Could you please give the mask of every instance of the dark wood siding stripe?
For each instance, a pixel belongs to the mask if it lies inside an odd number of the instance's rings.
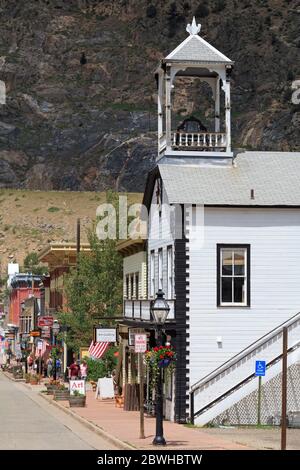
[[[182,239],[175,239],[175,288],[176,300],[175,307],[176,329],[176,352],[177,356],[176,373],[176,387],[175,410],[175,422],[184,423],[187,421],[188,411],[187,405],[188,395],[188,355],[187,348],[188,344],[187,339],[187,294],[187,273],[188,257],[186,249],[187,240],[183,235]]]

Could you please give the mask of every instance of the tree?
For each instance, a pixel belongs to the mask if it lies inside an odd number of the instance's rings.
[[[37,275],[47,274],[48,271],[46,267],[41,264],[40,265],[39,259],[37,253],[33,252],[31,252],[25,257],[24,262],[24,270],[34,274]]]
[[[91,249],[91,253],[84,253],[80,254],[77,267],[72,270],[66,278],[67,309],[59,313],[59,317],[61,324],[67,328],[65,340],[68,346],[78,352],[80,347],[89,345],[92,339],[93,327],[99,323],[96,317],[107,317],[120,316],[122,308],[122,259],[115,249],[116,241],[108,239],[104,240],[99,240],[94,232],[90,230],[88,237]],[[110,320],[104,321],[100,320],[103,325],[111,324]]]

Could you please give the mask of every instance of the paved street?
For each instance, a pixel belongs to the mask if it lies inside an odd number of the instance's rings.
[[[56,450],[63,449],[70,450],[117,449],[113,445],[94,433],[78,422],[55,407],[51,406],[34,392],[28,389],[22,384],[13,382],[8,379],[0,372],[0,449],[5,449],[9,450],[14,449]]]

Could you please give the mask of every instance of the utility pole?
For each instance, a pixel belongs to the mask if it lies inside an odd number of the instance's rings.
[[[144,376],[143,357],[143,353],[139,353],[138,355],[139,367],[139,392],[140,412],[140,439],[144,439],[145,438],[144,425]]]
[[[287,421],[286,417],[287,413],[287,358],[288,336],[288,328],[284,326],[283,331],[283,341],[282,364],[282,400],[281,423],[281,450],[286,450],[286,443]]]
[[[76,248],[77,256],[77,268],[78,270],[79,263],[80,245],[80,240],[81,232],[80,234],[81,229],[80,224],[80,220],[78,217],[77,222],[77,232],[76,236],[77,250]]]

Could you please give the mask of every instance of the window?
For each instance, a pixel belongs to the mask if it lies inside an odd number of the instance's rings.
[[[172,299],[173,297],[173,250],[172,252],[173,248],[172,246],[168,246],[167,249],[167,299]]]
[[[163,289],[163,253],[162,249],[159,249],[158,254],[158,289]]]
[[[135,275],[135,298],[138,299],[139,299],[139,275],[138,271]]]
[[[154,297],[155,293],[155,255],[154,251],[151,251],[150,256],[150,297]]]
[[[126,298],[129,299],[129,275],[126,275]]]
[[[133,273],[130,277],[130,298],[132,299],[134,296],[134,277]]]
[[[250,306],[250,245],[217,245],[217,302],[218,306]]]

